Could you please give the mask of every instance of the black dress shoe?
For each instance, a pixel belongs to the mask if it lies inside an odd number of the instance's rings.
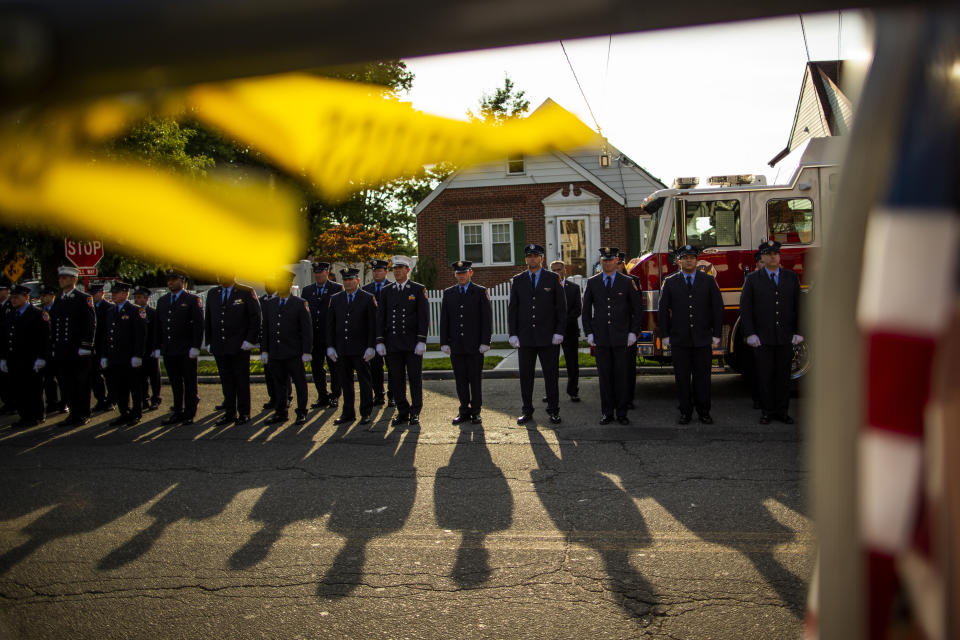
[[[629,425],[630,423],[630,419],[626,416],[621,416],[617,418],[617,422],[621,425]]]
[[[396,403],[391,397],[389,400],[388,398],[387,406],[390,407],[396,407]]]
[[[275,414],[266,420],[265,419],[265,424],[278,424],[286,422],[288,418],[286,415]]]
[[[545,403],[548,402],[548,398],[547,396],[543,396],[541,401]]]
[[[12,425],[15,428],[29,428],[37,426],[43,423],[46,420],[40,419],[42,420],[19,420]]]
[[[111,404],[105,401],[98,401],[92,408],[92,412],[102,412],[114,409]],[[50,411],[49,407],[47,411]]]
[[[333,398],[328,401],[328,404],[329,408],[334,409],[338,408],[338,400],[337,398]]]
[[[150,399],[150,409],[153,410],[157,409],[161,404],[162,402],[162,398],[160,397],[155,397]]]
[[[469,416],[457,415],[456,417],[451,420],[451,424],[454,425],[459,425],[465,422],[469,419]]]
[[[185,417],[180,424],[183,425],[190,425],[194,423],[194,417],[190,416],[192,417]]]
[[[471,423],[475,425],[483,424],[482,423],[482,419],[480,414],[475,414],[471,419]]]
[[[215,406],[214,409],[218,411],[223,410],[225,409],[226,405],[222,403]]]
[[[612,423],[614,419],[613,416],[606,415],[602,415],[601,419],[599,420],[599,424],[604,425],[606,425]]]
[[[628,410],[632,410],[636,409],[636,407],[634,403],[632,402],[628,402],[626,406],[626,407]]]
[[[301,425],[306,424],[307,420],[307,411],[296,411],[296,417],[294,423],[296,425]]]
[[[409,426],[419,426],[420,424],[419,418],[418,414],[411,414],[408,422]]]
[[[357,420],[355,416],[341,416],[337,418],[333,421],[333,425],[339,425],[351,423]]]
[[[533,416],[530,414],[525,414],[517,417],[516,423],[521,426],[533,422]]]
[[[699,417],[699,421],[704,424],[712,424],[715,422],[709,414],[700,414]]]
[[[262,405],[262,409],[265,410],[271,410],[275,409],[275,403],[272,401],[268,401]]]
[[[770,416],[767,414],[761,414],[761,416],[759,420],[759,424],[761,424],[765,425],[770,424],[771,420]]]
[[[246,424],[250,419],[249,415],[245,414],[238,414],[238,415],[235,421],[234,420],[235,424],[240,425]]]
[[[184,420],[184,416],[180,413],[173,413],[161,422],[162,425],[170,425],[182,422]]]
[[[571,395],[570,397],[570,401],[576,403],[580,402],[581,401],[578,395]]]
[[[690,423],[692,418],[692,414],[682,413],[678,420],[678,424],[685,425]]]
[[[109,426],[116,427],[121,426],[126,424],[131,417],[127,414],[121,414],[119,417],[109,422]]]
[[[374,406],[378,406],[383,405],[385,401],[384,396],[380,395],[382,396],[375,396],[373,403]]]
[[[409,419],[409,415],[396,415],[391,421],[391,426],[397,427],[398,426],[403,425],[407,423]]]
[[[794,420],[792,417],[787,414],[784,414],[779,417],[780,422],[784,424],[794,424]]]
[[[366,414],[368,415],[362,415],[358,423],[359,424],[367,424],[371,423],[372,419],[370,414]]]
[[[760,409],[761,409],[761,402],[758,400],[754,400],[753,403],[753,409],[757,410]]]
[[[130,416],[125,424],[129,427],[135,426],[139,424],[142,419],[142,415],[133,415],[135,416]]]
[[[233,424],[236,418],[235,416],[227,416],[225,415],[215,422],[214,425],[219,427],[228,425]]]
[[[329,402],[326,400],[318,400],[310,405],[310,408],[313,409],[325,408],[325,407],[329,406]]]
[[[552,414],[547,414],[549,415],[549,419],[552,424],[560,424],[562,421],[561,417],[558,413],[554,413]]]
[[[87,416],[82,417],[77,417],[71,418],[70,426],[83,426],[88,423],[90,418]]]

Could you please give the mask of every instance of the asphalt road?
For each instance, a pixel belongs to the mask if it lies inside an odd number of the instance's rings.
[[[449,425],[457,404],[452,381],[427,381],[420,429],[390,428],[390,408],[370,427],[334,428],[332,411],[314,412],[306,427],[264,425],[265,413],[249,425],[215,428],[216,413],[189,427],[161,427],[162,410],[137,427],[112,429],[105,415],[76,430],[58,428],[55,421],[26,432],[0,427],[0,638],[418,638],[429,639],[472,638],[798,638],[816,541],[803,497],[800,426],[760,425],[737,375],[714,376],[714,425],[677,426],[671,377],[641,377],[633,426],[598,426],[598,380],[583,380],[581,404],[562,403],[563,425],[530,429],[515,426],[519,395],[517,380],[487,380],[484,426],[462,429]],[[219,386],[201,386],[201,416],[220,400]],[[255,407],[265,401],[263,386],[255,386]]]

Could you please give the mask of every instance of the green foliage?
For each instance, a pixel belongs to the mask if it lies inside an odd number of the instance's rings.
[[[524,90],[518,90],[509,75],[505,75],[503,87],[497,88],[492,94],[484,93],[480,99],[479,116],[470,110],[466,111],[468,118],[472,121],[480,121],[491,124],[500,125],[513,118],[521,118],[529,110],[530,101],[526,99]]]
[[[438,267],[435,259],[431,256],[421,256],[418,260],[412,275],[413,280],[422,284],[428,289],[437,289],[438,271]]]
[[[160,166],[174,169],[196,177],[206,176],[206,170],[214,167],[215,161],[205,153],[193,147],[194,153],[189,153],[187,148],[192,138],[198,135],[197,129],[184,126],[171,118],[148,118],[135,126],[123,136],[112,142],[108,148],[108,153],[117,157],[136,160],[149,166]]]

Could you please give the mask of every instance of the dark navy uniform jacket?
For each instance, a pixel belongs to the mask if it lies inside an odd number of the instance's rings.
[[[22,314],[11,306],[4,313],[3,335],[0,344],[0,358],[7,360],[9,369],[20,368],[31,368],[36,359],[49,359],[49,337],[50,327],[48,313],[41,310],[28,303],[23,310]]]
[[[585,335],[593,334],[596,345],[606,347],[627,346],[628,334],[633,333],[639,335],[642,324],[640,295],[632,278],[619,272],[614,273],[614,279],[609,291],[605,285],[605,274],[601,272],[588,279],[582,302],[583,307],[582,322]]]
[[[264,307],[264,338],[261,343],[261,350],[269,355],[271,359],[299,358],[304,354],[310,354],[313,349],[313,333],[308,303],[302,298],[291,295],[286,298],[274,297],[267,301]]]
[[[686,347],[699,347],[712,346],[712,337],[721,337],[722,327],[723,305],[721,293],[714,278],[698,269],[693,273],[693,286],[689,290],[686,281],[686,276],[681,270],[665,279],[659,301],[659,329],[661,337],[670,337],[671,346]]]
[[[107,358],[109,366],[129,366],[131,357],[143,358],[146,354],[147,332],[147,314],[145,310],[128,300],[121,305],[114,305],[106,315],[104,326],[98,328],[96,341],[97,347],[97,355],[101,358]]]
[[[361,287],[361,289],[375,296],[379,305],[381,301],[383,291],[393,283],[385,279],[381,284],[380,292],[377,292],[377,284],[375,281],[367,284]]]
[[[348,293],[344,290],[332,296],[327,316],[327,327],[326,346],[335,348],[338,355],[361,356],[367,348],[374,348],[376,344],[376,331],[377,305],[374,296],[358,288],[354,293],[352,304],[347,303]]]
[[[429,326],[429,305],[425,286],[407,279],[402,286],[398,283],[394,283],[382,290],[377,311],[377,342],[385,344],[387,352],[412,352],[418,342],[426,343]]]
[[[51,309],[51,345],[52,356],[56,359],[63,359],[77,356],[77,352],[81,348],[93,351],[96,332],[96,318],[92,296],[74,288],[69,294],[57,294]]]
[[[535,291],[528,269],[513,277],[508,308],[509,335],[518,337],[522,347],[532,347],[551,346],[554,333],[563,335],[566,327],[566,296],[560,285],[560,280],[558,275],[546,269],[541,268]]]
[[[755,334],[759,337],[761,344],[770,346],[791,344],[792,336],[798,333],[800,285],[798,276],[791,270],[780,268],[779,286],[774,286],[765,267],[746,275],[740,299],[742,332],[744,337]]]
[[[563,285],[566,301],[566,311],[567,309],[565,329],[563,333],[564,337],[579,338],[580,334],[580,328],[579,321],[582,311],[581,289],[578,285],[565,279]]]
[[[159,346],[163,356],[180,357],[187,356],[191,348],[199,348],[203,345],[204,325],[204,317],[201,298],[182,289],[174,303],[174,294],[168,292],[157,301],[157,313],[160,341]]]
[[[444,290],[442,299],[439,330],[440,334],[440,344],[450,346],[452,354],[478,354],[480,344],[490,345],[492,333],[492,305],[485,288],[470,281],[464,294],[460,294],[460,285],[455,285]]]
[[[158,318],[157,310],[145,303],[143,308],[146,313],[147,319],[147,331],[145,347],[146,356],[150,357],[153,351],[160,348],[160,328]]]
[[[312,320],[314,348],[327,345],[327,315],[331,297],[343,290],[342,284],[328,280],[321,291],[321,286],[315,282],[303,289],[302,296],[308,303]]]
[[[105,317],[109,309],[116,305],[104,299],[101,299],[100,301],[94,304],[96,324],[99,325],[105,321]]]
[[[233,355],[240,353],[241,344],[245,341],[255,345],[259,342],[261,321],[261,313],[258,298],[253,290],[243,285],[233,284],[229,298],[224,302],[220,301],[225,287],[218,286],[211,289],[207,294],[207,298],[204,333],[210,347],[210,351],[214,356]]]

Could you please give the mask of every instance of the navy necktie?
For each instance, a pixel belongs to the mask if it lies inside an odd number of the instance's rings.
[[[353,303],[352,302],[353,298],[353,294],[351,292],[347,297],[348,301],[348,305]]]
[[[693,276],[688,274],[686,277],[687,284],[688,288],[692,288],[693,280]]]
[[[779,286],[778,285],[776,277],[776,272],[774,272],[770,274],[770,278],[775,288]]]
[[[465,287],[461,285],[460,290],[461,295],[465,294]]]
[[[612,288],[612,282],[613,278],[610,276],[605,276],[606,286],[608,290]]]
[[[379,296],[379,294],[381,291],[382,284],[381,283],[377,283],[376,292]]]
[[[227,289],[223,289],[222,291],[221,304],[225,304],[225,302],[227,298]]]
[[[534,288],[536,287],[536,274],[535,272],[531,272],[531,283]]]

